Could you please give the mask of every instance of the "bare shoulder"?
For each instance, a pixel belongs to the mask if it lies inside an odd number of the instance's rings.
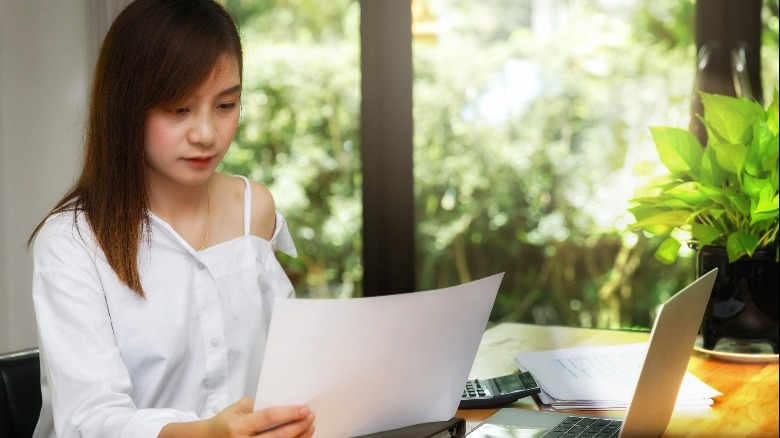
[[[264,185],[250,180],[251,196],[251,216],[250,233],[269,241],[273,235],[275,227],[275,217],[276,209],[273,197],[269,189]]]
[[[246,185],[243,179],[236,176],[219,173],[215,173],[212,180],[212,194],[219,193],[216,197],[214,208],[223,213],[226,222],[231,231],[226,233],[227,236],[224,241],[243,233],[244,225],[244,210],[246,191]],[[269,189],[263,185],[249,180],[251,196],[251,206],[249,230],[251,234],[270,241],[275,228],[275,204]]]
[[[212,193],[218,194],[218,198],[225,199],[227,203],[225,206],[227,211],[242,211],[245,191],[245,184],[242,179],[233,176],[220,173],[215,173],[212,178]]]

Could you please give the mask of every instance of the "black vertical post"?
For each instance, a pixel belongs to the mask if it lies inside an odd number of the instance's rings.
[[[697,90],[732,96],[749,97],[763,103],[763,94],[760,73],[761,65],[760,54],[762,25],[761,20],[762,0],[698,0],[696,4],[696,45],[698,53],[696,82],[692,99],[690,131],[698,137],[702,144],[706,144],[706,131],[697,116],[703,111]]]
[[[364,268],[363,283],[364,295],[381,295],[413,291],[415,287],[414,236],[412,85],[411,10],[410,1],[361,0],[361,69],[362,73],[361,142],[363,185],[363,260]]]

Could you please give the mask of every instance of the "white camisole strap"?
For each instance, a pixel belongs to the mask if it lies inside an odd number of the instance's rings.
[[[251,188],[250,183],[247,177],[240,175],[236,175],[243,180],[245,184],[244,207],[244,235],[250,235],[251,213]]]

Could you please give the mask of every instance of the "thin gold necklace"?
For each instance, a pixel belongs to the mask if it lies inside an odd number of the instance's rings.
[[[210,216],[210,186],[207,180],[207,226],[204,240],[201,246],[197,248],[197,252],[203,251],[207,246],[209,237],[210,221],[211,223]]]

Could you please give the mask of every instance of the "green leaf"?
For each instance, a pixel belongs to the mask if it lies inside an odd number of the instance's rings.
[[[733,193],[729,198],[730,203],[737,208],[738,212],[742,215],[746,217],[750,216],[751,207],[751,203],[749,198],[745,194],[741,193]]]
[[[691,205],[696,205],[709,202],[710,198],[705,194],[701,192],[698,188],[701,184],[694,182],[683,182],[668,190],[666,194],[682,200]]]
[[[778,203],[778,194],[773,192],[772,187],[767,187],[761,191],[758,201],[754,203],[751,201],[751,220],[750,224],[752,225],[763,220],[772,219],[777,219],[779,210]]]
[[[667,238],[662,242],[657,250],[654,255],[656,259],[660,261],[665,264],[670,265],[676,261],[678,256],[679,250],[681,246],[680,242],[673,238]]]
[[[693,209],[694,205],[682,199],[676,198],[658,198],[662,200],[656,202],[656,206],[670,210],[687,210],[689,211]]]
[[[725,209],[717,208],[709,208],[708,211],[709,215],[714,219],[718,219],[719,218],[725,213]]]
[[[755,200],[756,202],[760,197],[762,191],[767,190],[771,191],[772,189],[771,183],[765,179],[761,179],[748,175],[744,175],[742,182],[742,190],[750,197],[751,201]]]
[[[663,225],[671,227],[677,227],[685,224],[689,216],[689,212],[683,211],[666,211],[646,217],[638,221],[631,225],[632,228],[643,228],[650,225]]]
[[[700,180],[703,185],[714,187],[721,187],[727,178],[727,173],[721,168],[717,161],[714,148],[709,147],[705,149],[703,154],[700,169]]]
[[[758,242],[758,238],[742,230],[738,230],[730,234],[727,239],[726,246],[729,262],[732,263],[744,255],[752,256],[752,255],[756,249]]]
[[[767,124],[771,131],[777,136],[778,134],[778,88],[774,88],[773,101],[767,109]]]
[[[653,216],[665,210],[656,207],[655,202],[647,202],[645,203],[641,200],[649,200],[652,198],[640,198],[639,201],[633,199],[632,202],[641,202],[638,204],[627,209],[637,220],[641,220],[645,218]]]
[[[745,161],[748,154],[748,150],[747,146],[740,144],[718,143],[710,142],[707,148],[711,148],[714,150],[717,162],[724,171],[739,175],[742,173]]]
[[[660,159],[670,172],[675,175],[688,176],[698,176],[703,149],[698,140],[689,131],[678,128],[668,127],[653,127],[650,128],[655,145]]]
[[[765,162],[778,154],[777,141],[777,137],[763,120],[759,120],[754,126],[753,131],[753,137],[745,163],[745,169],[748,174],[758,176],[765,170],[770,170],[765,168]]]
[[[692,227],[691,233],[700,246],[708,245],[714,242],[722,236],[722,232],[717,229],[704,224],[694,223]]]
[[[709,140],[723,143],[738,144],[749,144],[752,134],[752,124],[758,119],[763,119],[766,113],[763,107],[756,102],[724,95],[714,94],[699,91],[704,109],[702,120],[707,128]]]
[[[711,187],[703,184],[699,184],[698,188],[701,192],[711,199],[717,204],[726,204],[727,200],[730,195],[726,190],[720,186]]]
[[[777,147],[778,143],[778,136],[775,136],[770,142],[771,145],[774,145],[774,152],[767,155],[763,162],[763,170],[770,173],[770,178],[775,177],[774,181],[777,182],[778,170],[778,151]]]
[[[641,228],[646,232],[655,236],[666,236],[670,235],[674,227],[664,225],[652,224],[648,224]],[[633,229],[638,227],[631,226],[629,229]]]
[[[683,210],[689,212],[693,210],[693,206],[682,200],[664,195],[650,198],[636,198],[631,201],[636,204],[627,210],[632,213],[638,221],[664,212],[674,210]]]

